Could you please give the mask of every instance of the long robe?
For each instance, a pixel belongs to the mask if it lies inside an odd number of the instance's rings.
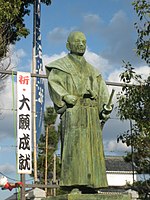
[[[61,114],[61,124],[62,160],[61,173],[60,186],[84,186],[88,187],[95,188],[107,187],[106,171],[105,164],[103,148],[102,135],[102,128],[100,122],[100,114],[103,109],[103,105],[107,103],[109,96],[107,87],[102,77],[93,66],[90,65],[83,57],[81,61],[77,60],[73,55],[69,54],[68,55],[51,63],[46,66],[48,77],[48,81],[50,96],[54,104],[56,111]],[[69,105],[62,99],[66,95],[74,95],[78,97],[77,103],[73,106]]]

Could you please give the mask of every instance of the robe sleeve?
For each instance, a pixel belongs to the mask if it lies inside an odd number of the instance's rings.
[[[51,70],[48,76],[48,83],[50,96],[53,102],[56,109],[56,111],[66,106],[65,102],[63,101],[63,97],[66,95],[68,95],[67,89],[66,89],[64,80],[65,80],[66,73],[63,72],[63,71],[56,69],[51,69]]]

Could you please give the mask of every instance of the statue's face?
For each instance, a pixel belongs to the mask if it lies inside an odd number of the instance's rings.
[[[72,38],[70,42],[69,40],[69,45],[71,53],[77,54],[79,55],[83,55],[85,53],[86,47],[86,39],[84,35],[85,34],[83,34],[79,32],[80,33],[75,33]]]

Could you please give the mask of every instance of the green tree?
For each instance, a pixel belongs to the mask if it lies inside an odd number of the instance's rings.
[[[148,63],[146,64],[150,64],[150,42],[149,38],[150,30],[150,1],[148,0],[137,0],[133,1],[134,10],[135,10],[140,20],[140,21],[138,24],[137,22],[134,24],[137,31],[137,36],[136,47],[137,45],[136,51],[137,55],[141,57],[141,59],[143,59]]]
[[[121,120],[130,120],[132,123],[131,129],[118,136],[118,142],[120,140],[128,146],[132,146],[132,152],[127,154],[124,161],[130,162],[132,161],[136,172],[142,174],[150,174],[150,111],[150,75],[147,79],[143,80],[140,75],[136,74],[128,62],[125,72],[121,74],[121,78],[125,84],[122,88],[122,91],[118,95],[118,104],[119,102],[118,110],[118,114]],[[133,184],[132,188],[138,191],[141,196],[146,196],[143,198],[147,199],[146,197],[150,190],[150,178],[149,180],[141,181]],[[133,83],[130,86],[129,83]],[[134,85],[133,81],[134,79]]]
[[[35,0],[0,0],[0,69],[3,70],[8,70],[12,69],[11,64],[11,58],[10,54],[9,49],[10,44],[14,44],[23,37],[28,37],[26,36],[30,33],[28,28],[26,26],[24,19],[24,17],[30,14],[31,5],[33,4]],[[5,81],[4,81],[8,75],[0,73],[0,92],[5,86]],[[41,2],[47,5],[51,5],[51,0],[41,0]]]
[[[125,71],[119,75],[124,84],[120,93],[118,93],[118,114],[121,120],[129,120],[133,123],[131,129],[117,137],[119,142],[120,140],[133,148],[133,152],[128,154],[125,160],[128,161],[132,161],[134,165],[135,169],[138,173],[150,173],[150,111],[150,73],[146,79],[143,79],[142,76],[135,73],[134,69],[130,63],[124,61]],[[150,61],[149,57],[150,55],[150,43],[149,39],[150,29],[150,23],[149,19],[150,15],[150,5],[149,1],[143,0],[134,0],[133,3],[134,8],[138,15],[141,23],[135,23],[136,28],[138,36],[136,44],[137,49],[136,50],[137,56],[138,56],[149,65]],[[136,189],[141,193],[147,195],[150,190],[150,179],[145,181],[134,184],[134,190],[136,184]]]
[[[15,44],[16,41],[20,40],[21,37],[25,37],[29,34],[29,30],[27,29],[25,24],[24,19],[25,16],[30,14],[30,5],[34,3],[34,0],[1,0],[0,3],[0,58],[4,57],[6,55],[8,48],[9,44]],[[41,2],[47,5],[51,4],[51,0],[41,0]]]
[[[132,135],[129,130],[118,138],[118,139],[127,144],[127,146],[132,146],[134,149],[134,162],[136,171],[140,173],[150,173],[150,111],[149,113],[150,107],[150,76],[145,80],[142,79],[140,75],[137,75],[134,71],[132,67],[127,64],[125,72],[121,73],[121,78],[125,84],[122,88],[122,92],[118,94],[118,101],[119,105],[118,112],[119,115],[121,120],[128,120],[126,119],[132,120],[133,125],[132,126]],[[134,80],[134,84],[130,85],[127,83],[132,83],[133,79]],[[131,155],[129,156],[128,154],[128,159],[131,160]]]
[[[57,131],[55,125],[57,115],[53,107],[47,107],[44,115],[44,119],[45,131],[48,126],[48,153],[47,158],[48,164],[47,169],[48,179],[48,183],[50,183],[52,181],[53,177],[53,162],[54,154],[58,147],[59,137],[59,127]],[[46,132],[45,134],[41,134],[38,144],[38,155],[37,160],[38,176],[40,183],[44,183],[45,179],[45,167],[46,149]],[[57,164],[56,168],[56,176],[58,180],[60,176],[60,169],[59,162],[59,158],[57,158],[56,163]]]

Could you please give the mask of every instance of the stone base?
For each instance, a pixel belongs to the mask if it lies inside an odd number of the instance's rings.
[[[63,195],[59,195],[55,197],[50,197],[42,200],[131,200],[131,199],[130,195],[126,194],[115,193],[111,192],[113,193],[101,194],[71,194]]]

